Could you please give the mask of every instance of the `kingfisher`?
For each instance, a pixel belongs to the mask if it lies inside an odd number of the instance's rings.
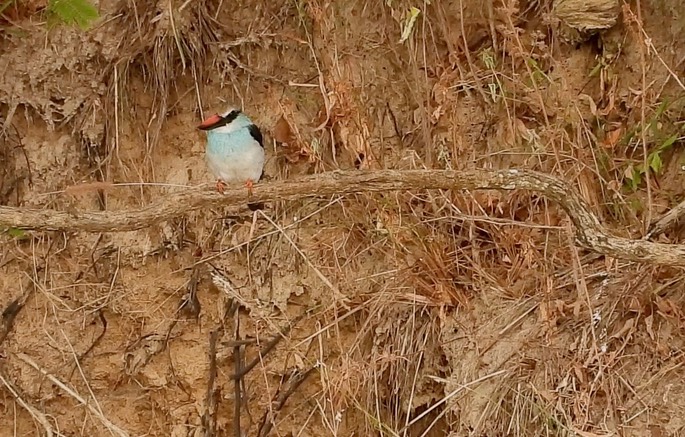
[[[223,113],[210,116],[199,125],[198,129],[207,131],[206,159],[209,169],[217,179],[216,188],[222,195],[228,183],[243,182],[247,188],[250,195],[253,185],[262,177],[265,158],[262,133],[246,114],[239,109],[230,108]]]

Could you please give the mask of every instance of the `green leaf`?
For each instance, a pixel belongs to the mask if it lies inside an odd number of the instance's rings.
[[[588,75],[589,78],[592,78],[598,76],[601,70],[602,66],[602,64],[601,63],[597,63]]]
[[[411,34],[416,21],[421,11],[417,8],[412,6],[409,11],[404,25],[399,43],[403,43],[408,39]]]
[[[47,8],[49,16],[51,16],[66,24],[70,25],[75,24],[84,30],[88,29],[92,23],[99,18],[99,14],[97,8],[87,0],[50,0]]]
[[[648,162],[649,166],[654,173],[657,174],[659,173],[663,166],[663,163],[659,153],[653,153],[648,156]]]
[[[639,186],[641,182],[641,174],[644,172],[640,169],[640,165],[634,167],[631,163],[627,168],[624,173],[625,180],[627,180],[627,185],[632,191],[636,191]]]
[[[639,173],[637,173],[633,179],[630,179],[630,186],[632,191],[637,191],[637,190],[641,183],[641,177]]]
[[[14,238],[23,239],[27,237],[27,235],[25,231],[21,229],[17,228],[7,228],[5,231],[9,236]]]
[[[661,117],[667,108],[668,108],[669,104],[667,100],[663,100],[665,101],[661,102],[653,118],[657,120]]]
[[[658,107],[655,113],[647,124],[646,131],[651,131],[654,135],[658,134],[658,123],[661,117],[668,108],[669,104],[665,99]]]
[[[659,147],[657,150],[659,151],[663,151],[670,147],[671,146],[678,140],[679,136],[677,133],[676,133],[667,138]]]
[[[487,68],[492,69],[496,68],[496,60],[491,50],[490,49],[486,49],[481,52],[481,58],[485,64]]]
[[[638,163],[634,168],[634,175],[642,175],[646,173],[646,169],[643,163]]]

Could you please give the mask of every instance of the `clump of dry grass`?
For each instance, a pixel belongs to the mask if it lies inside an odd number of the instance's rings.
[[[172,1],[140,2],[134,1],[123,1],[113,15],[118,22],[117,29],[123,29],[118,36],[117,52],[109,78],[109,88],[105,118],[107,134],[110,143],[118,143],[118,124],[121,117],[137,118],[146,129],[146,158],[159,139],[160,131],[174,103],[173,97],[180,98],[192,91],[199,98],[201,89],[207,78],[206,62],[211,51],[210,46],[217,41],[220,26],[212,16],[215,2],[208,0],[193,2]],[[131,112],[136,105],[140,92],[153,96],[146,114],[136,114]],[[143,78],[143,90],[139,89],[134,78]],[[198,108],[201,112],[201,103],[198,99]],[[191,83],[193,88],[184,88]]]
[[[448,196],[443,193],[416,193],[378,201],[358,198],[346,205],[342,228],[356,230],[345,238],[346,245],[394,264],[381,267],[372,281],[372,293],[359,295],[365,302],[353,355],[336,364],[356,370],[367,390],[345,392],[367,419],[367,429],[398,436],[429,408],[452,421],[450,429],[486,435],[606,435],[620,423],[626,425],[641,413],[633,408],[640,396],[630,392],[620,374],[629,347],[645,351],[633,338],[645,326],[652,328],[655,315],[629,316],[636,310],[622,305],[647,298],[634,288],[628,301],[620,281],[608,287],[601,279],[622,272],[626,287],[633,269],[578,254],[569,240],[564,219],[544,201],[525,194]],[[561,64],[555,53],[562,41],[549,39],[553,33],[539,14],[551,11],[550,5],[532,1],[520,8],[510,2],[490,15],[500,51],[493,51],[487,38],[473,44],[470,35],[444,43],[453,53],[452,66],[430,56],[443,48],[434,43],[433,25],[449,22],[457,30],[462,11],[431,10],[414,30],[408,47],[392,48],[406,72],[404,92],[416,106],[411,140],[422,142],[411,165],[475,165],[462,162],[455,147],[445,159],[430,160],[441,153],[435,148],[438,129],[458,130],[446,120],[468,123],[472,120],[450,119],[452,108],[471,98],[487,108],[496,127],[482,126],[498,133],[486,147],[474,141],[470,146],[479,163],[539,169],[575,180],[583,195],[603,209],[607,219],[633,224],[637,217],[616,182],[622,180],[612,154],[596,148],[598,110],[584,108],[559,75]],[[319,6],[312,11],[322,42],[315,52],[327,68],[327,97],[334,96],[339,113],[327,110],[333,122],[326,126],[343,143],[372,117],[354,93],[362,93],[338,68],[340,61],[321,48],[335,47],[335,13]],[[597,102],[615,102],[616,91],[601,84],[575,84]],[[616,21],[615,1],[600,11],[600,25],[578,24],[584,30],[611,27]],[[447,77],[439,103],[420,94]],[[369,142],[370,156],[384,156],[379,165],[399,165]],[[569,3],[558,2],[556,11],[575,24]],[[628,418],[602,412],[628,405],[634,415]],[[449,386],[474,385],[451,398]],[[445,398],[429,398],[440,391],[428,383],[444,384]],[[412,432],[422,436],[430,432],[431,424],[424,423]],[[456,77],[464,89],[457,97],[450,95]],[[392,2],[398,12],[413,5],[408,2]],[[345,263],[356,256],[345,252]]]

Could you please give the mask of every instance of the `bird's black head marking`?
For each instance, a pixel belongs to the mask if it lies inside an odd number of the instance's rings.
[[[241,112],[239,109],[234,109],[224,115],[217,114],[211,118],[216,118],[216,121],[209,124],[205,124],[209,119],[206,122],[199,126],[199,129],[209,131],[229,124],[238,117]]]
[[[237,118],[237,116],[242,112],[238,109],[234,109],[224,116],[221,116],[222,119],[224,124],[223,125],[229,124],[230,123]]]

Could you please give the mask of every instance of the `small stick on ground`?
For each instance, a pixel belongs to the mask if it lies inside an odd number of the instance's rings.
[[[10,302],[2,313],[0,323],[0,346],[2,344],[12,330],[14,325],[14,321],[19,313],[24,307],[29,297],[35,289],[34,283],[30,279],[22,282],[22,295]]]
[[[0,371],[0,382],[2,382],[13,397],[34,419],[42,425],[46,432],[47,437],[52,437],[54,433],[53,429],[46,416],[41,412],[24,400],[19,393],[19,390],[15,388],[11,382]]]
[[[278,333],[274,338],[267,343],[263,350],[260,351],[257,357],[256,357],[248,364],[240,369],[236,369],[235,373],[230,377],[235,380],[240,380],[252,370],[257,364],[261,362],[264,357],[280,342],[283,337]],[[238,344],[235,348],[239,348]]]
[[[237,378],[233,378],[234,380],[234,437],[242,437],[240,420],[241,416],[242,390],[241,391],[242,376],[238,376]],[[242,369],[241,346],[240,344],[236,344],[233,349],[234,370],[236,375],[241,375]],[[234,305],[234,338],[236,342],[240,342],[240,325],[238,305]]]
[[[205,402],[206,408],[201,419],[205,437],[212,437],[216,435],[217,396],[215,390],[215,382],[217,374],[216,349],[217,340],[220,330],[215,330],[210,334],[209,341],[209,373],[206,396]]]
[[[201,306],[197,296],[197,289],[199,282],[200,269],[198,265],[195,265],[192,270],[191,277],[186,287],[187,292],[183,297],[179,306],[177,313],[184,313],[189,315],[196,319],[198,318],[201,310]]]
[[[87,356],[101,341],[104,337],[107,331],[108,322],[104,315],[101,309],[97,310],[98,317],[102,325],[102,330],[100,333],[86,350],[82,353],[78,355],[76,359],[76,363],[83,363],[83,361]],[[79,365],[75,365],[72,370],[69,376],[69,381],[77,369]]]
[[[281,332],[275,335],[265,346],[252,361],[233,374],[231,378],[235,380],[240,380],[254,368],[258,364],[262,361],[265,356],[273,350],[278,343],[290,332],[297,322],[299,322],[305,315],[300,315],[287,327]]]
[[[96,417],[101,421],[103,425],[113,433],[122,437],[129,437],[128,433],[113,423],[102,414],[88,401],[53,375],[49,373],[41,367],[31,358],[27,354],[20,353],[15,356],[47,378],[53,383],[84,406]]]
[[[254,338],[246,338],[248,339],[235,340],[223,342],[222,341],[222,345],[229,348],[233,348],[237,346],[243,346],[255,344],[258,341]]]
[[[260,437],[267,436],[273,427],[277,415],[282,409],[288,399],[313,372],[316,368],[316,366],[312,366],[305,372],[299,372],[293,376],[288,380],[287,387],[284,391],[278,390],[273,401],[275,403],[274,412],[274,417],[272,417],[267,421],[269,411],[267,410],[264,414],[261,421],[260,427],[257,434]]]

